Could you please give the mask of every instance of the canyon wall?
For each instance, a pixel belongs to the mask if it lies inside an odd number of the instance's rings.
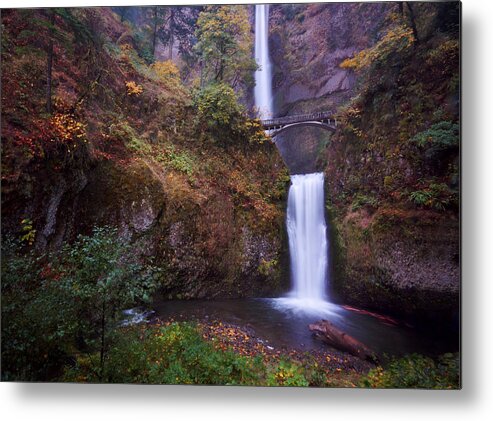
[[[458,181],[459,168],[458,153],[458,8],[449,2],[439,5],[420,4],[409,10],[401,3],[282,5],[272,7],[271,24],[271,51],[275,68],[273,85],[277,115],[333,110],[341,124],[334,136],[313,128],[293,129],[277,141],[277,145],[291,173],[325,171],[327,211],[331,224],[333,273],[332,288],[339,301],[394,314],[408,318],[438,319],[457,322],[460,283],[459,254]],[[434,145],[435,128],[446,128],[447,147]],[[419,148],[415,139],[426,139]]]

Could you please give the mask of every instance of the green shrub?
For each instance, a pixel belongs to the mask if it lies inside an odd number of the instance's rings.
[[[415,135],[415,136],[409,140],[425,151],[425,158],[430,159],[435,159],[440,157],[441,155],[450,151],[455,152],[459,146],[459,136],[460,130],[458,124],[448,121],[441,121],[434,124],[428,129]]]
[[[228,85],[224,83],[214,83],[207,86],[197,92],[194,98],[194,104],[197,109],[197,123],[202,127],[209,131],[214,140],[226,143],[231,139],[227,139],[232,135],[243,116],[244,112],[243,107],[239,104],[234,90]]]
[[[30,246],[33,245],[36,235],[36,231],[33,227],[33,223],[31,219],[27,218],[21,221],[22,229],[22,235],[20,239],[21,241],[26,243]]]
[[[267,138],[259,121],[255,119],[249,119],[244,108],[239,102],[234,90],[228,85],[224,83],[214,83],[206,86],[195,93],[193,103],[197,110],[197,115],[195,121],[196,129],[205,134],[207,138],[222,145],[226,145],[240,143],[244,145],[251,143],[263,143]]]
[[[118,340],[109,352],[103,381],[121,383],[172,384],[234,385],[303,386],[310,384],[305,375],[304,367],[293,361],[282,359],[277,363],[265,363],[260,356],[254,357],[240,355],[231,351],[217,348],[210,342],[204,340],[198,327],[194,323],[182,322],[166,326],[122,329]],[[67,369],[63,380],[92,382],[100,381],[94,366],[94,359],[82,355],[73,367]]]
[[[278,268],[279,263],[278,259],[267,260],[262,258],[259,265],[258,266],[258,272],[265,276],[268,276],[274,273]]]
[[[74,244],[65,244],[57,258],[58,262],[56,270],[60,275],[54,293],[64,297],[61,305],[72,308],[72,317],[64,322],[68,329],[75,329],[75,333],[88,349],[99,351],[99,377],[103,377],[105,359],[112,340],[112,336],[122,311],[130,306],[150,301],[155,285],[152,268],[146,268],[134,259],[132,251],[127,243],[119,237],[116,228],[106,227],[95,227],[91,236],[79,236]]]
[[[62,360],[75,353],[98,354],[95,373],[102,379],[104,372],[104,365],[107,353],[111,347],[122,310],[149,300],[155,287],[154,268],[136,262],[130,247],[118,235],[116,229],[108,227],[94,229],[91,236],[79,236],[73,244],[65,244],[61,250],[49,255],[37,255],[33,252],[23,253],[18,242],[7,240],[2,243],[2,378],[10,380],[47,380],[55,376]]]
[[[459,388],[459,354],[447,354],[440,356],[436,362],[431,358],[416,354],[413,354],[404,358],[392,361],[387,368],[378,367],[372,370],[360,380],[360,387],[385,388],[414,388],[437,389],[455,389]]]
[[[366,206],[372,208],[377,208],[378,206],[378,200],[376,197],[370,196],[363,194],[357,193],[359,194],[356,194],[351,205],[351,210],[354,211]]]
[[[2,255],[1,264],[2,296],[1,300],[2,308],[2,339],[1,343],[2,359],[2,380],[7,381],[15,380],[28,381],[45,378],[49,364],[43,356],[47,354],[53,356],[54,352],[44,335],[39,335],[40,325],[44,315],[35,313],[34,309],[40,307],[35,304],[40,298],[37,292],[40,286],[39,277],[41,266],[37,258],[33,252],[22,253],[22,246],[21,241],[10,238],[2,238]]]
[[[415,204],[419,206],[423,206],[429,203],[433,198],[431,191],[425,190],[417,190],[419,191],[414,191],[409,194],[409,200]]]
[[[309,386],[309,383],[304,374],[303,367],[298,364],[288,360],[282,359],[279,364],[269,371],[267,378],[267,386]]]
[[[168,149],[167,160],[170,166],[176,170],[181,172],[185,174],[190,177],[192,177],[194,173],[196,164],[194,157],[185,151],[179,152],[175,151],[174,146]]]
[[[135,130],[127,121],[122,121],[117,123],[111,124],[109,128],[109,135],[114,138],[124,143],[127,148],[135,152],[139,152],[144,154],[148,154],[152,152],[152,147],[145,141],[140,138]]]
[[[129,140],[126,144],[127,148],[133,151],[138,152],[145,154],[150,154],[152,151],[152,147],[145,141],[137,137],[133,137],[129,139]]]
[[[392,176],[385,176],[384,179],[384,187],[386,190],[390,190],[394,182],[394,180]]]
[[[426,188],[420,190],[412,191],[408,196],[409,201],[419,207],[424,207],[439,210],[444,210],[453,206],[457,206],[458,202],[458,195],[457,191],[452,189],[444,183],[430,182]]]
[[[270,193],[272,198],[278,199],[282,199],[286,197],[289,189],[290,180],[290,176],[289,172],[287,168],[283,168],[279,173],[271,189]]]
[[[263,381],[265,374],[265,367],[260,358],[240,356],[230,351],[217,350],[212,344],[203,340],[199,331],[193,323],[173,323],[166,327],[147,328],[143,329],[135,328],[121,332],[119,340],[109,352],[104,381],[123,383],[174,384],[205,384],[220,385],[234,384],[253,385]],[[77,365],[66,372],[65,380],[73,380],[99,381],[89,360],[79,359]]]

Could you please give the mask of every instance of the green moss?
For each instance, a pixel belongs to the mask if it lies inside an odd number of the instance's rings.
[[[258,267],[258,270],[262,275],[267,276],[271,275],[275,272],[277,272],[277,268],[280,262],[276,259],[269,260],[261,259],[261,261]]]
[[[326,219],[328,223],[328,231],[330,248],[331,286],[336,294],[341,294],[346,280],[346,250],[343,238],[341,234],[341,224],[339,220],[337,211],[330,199],[328,199],[325,206],[326,214]]]
[[[152,151],[152,147],[145,141],[141,139],[136,137],[132,137],[126,144],[126,145],[130,150],[144,154],[150,154]]]
[[[386,189],[390,189],[392,187],[393,181],[393,177],[391,176],[385,176],[384,179],[384,188]]]

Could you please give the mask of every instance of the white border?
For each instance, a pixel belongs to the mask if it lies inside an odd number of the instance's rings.
[[[493,182],[491,169],[493,165],[493,139],[488,139],[493,119],[491,115],[493,96],[491,85],[493,69],[492,49],[493,39],[493,2],[481,0],[463,0],[463,144],[462,151],[463,173],[462,193],[463,214],[463,390],[450,392],[308,389],[149,386],[45,384],[0,384],[0,415],[6,420],[82,420],[86,421],[99,420],[251,420],[255,419],[316,421],[379,420],[478,420],[493,419],[493,376],[492,309],[493,288],[491,239],[493,235]],[[110,0],[104,1],[31,1],[5,0],[1,7],[28,7],[118,5],[175,4],[206,3],[203,1],[175,1],[166,2]]]

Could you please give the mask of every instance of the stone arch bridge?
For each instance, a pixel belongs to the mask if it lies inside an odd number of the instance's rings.
[[[266,132],[271,136],[275,144],[275,137],[283,132],[295,127],[300,127],[304,126],[317,127],[328,131],[333,132],[337,129],[337,121],[332,112],[319,112],[315,113],[298,115],[294,115],[277,118],[260,120]]]

